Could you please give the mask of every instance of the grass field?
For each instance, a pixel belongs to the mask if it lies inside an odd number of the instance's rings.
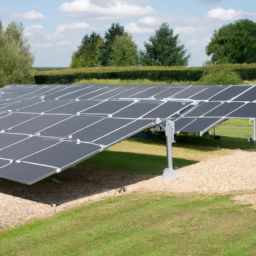
[[[37,221],[4,233],[0,234],[0,255],[8,256],[17,255],[69,255],[106,256],[157,255],[161,256],[180,255],[229,255],[236,256],[255,255],[256,245],[255,239],[256,229],[256,211],[250,209],[246,206],[236,205],[230,201],[230,196],[213,196],[181,195],[177,196],[136,193],[106,200],[66,211],[44,220]]]

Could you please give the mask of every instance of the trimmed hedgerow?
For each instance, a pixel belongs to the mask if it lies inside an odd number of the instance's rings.
[[[185,67],[138,67],[116,68],[108,67],[106,68],[96,68],[66,69],[62,70],[39,72],[41,71],[36,71],[34,75],[35,80],[37,84],[69,84],[77,82],[84,79],[86,80],[93,79],[116,79],[129,80],[146,79],[154,81],[167,81],[171,83],[174,81],[188,81],[195,82],[201,80],[206,75],[205,71],[206,67],[193,67],[189,68]],[[256,80],[256,64],[236,64],[232,65],[219,65],[218,68],[225,72],[225,70],[235,72],[240,76],[242,80]],[[207,70],[207,75],[216,69],[215,67],[209,69],[209,73]]]

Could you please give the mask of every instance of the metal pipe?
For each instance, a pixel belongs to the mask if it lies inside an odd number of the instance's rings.
[[[178,173],[177,171],[173,169],[173,165],[172,148],[172,143],[176,142],[175,141],[174,138],[175,130],[175,126],[173,121],[168,120],[166,123],[166,132],[165,130],[166,136],[166,140],[167,158],[167,167],[164,171],[163,174],[163,178],[177,180],[178,178]]]
[[[254,126],[253,133],[253,139],[255,142],[256,138],[256,119],[252,120],[254,121],[253,128]]]

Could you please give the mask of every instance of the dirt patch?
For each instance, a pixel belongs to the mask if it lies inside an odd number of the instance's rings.
[[[179,180],[176,181],[164,179],[160,176],[144,175],[136,175],[129,173],[116,172],[97,168],[86,167],[74,168],[70,169],[39,182],[31,186],[22,185],[17,183],[5,180],[1,180],[0,185],[0,227],[4,229],[10,226],[22,224],[29,220],[46,217],[69,208],[83,204],[87,202],[92,202],[116,195],[121,195],[120,188],[124,186],[128,193],[136,191],[151,191],[169,193],[196,193],[231,194],[229,193],[241,194],[233,199],[237,202],[254,204],[256,209],[256,152],[250,152],[238,150],[232,154],[213,158],[179,170]]]

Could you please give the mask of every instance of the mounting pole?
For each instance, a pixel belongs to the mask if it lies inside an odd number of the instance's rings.
[[[175,127],[174,122],[168,120],[166,123],[166,129],[165,134],[166,132],[166,136],[167,158],[167,167],[168,168],[164,169],[163,178],[177,180],[178,178],[178,173],[177,171],[173,169],[173,165],[172,150],[172,143],[176,142],[175,141],[174,139]]]
[[[256,139],[256,119],[253,119],[254,123],[253,124],[254,129],[253,132],[253,138],[254,142]]]

